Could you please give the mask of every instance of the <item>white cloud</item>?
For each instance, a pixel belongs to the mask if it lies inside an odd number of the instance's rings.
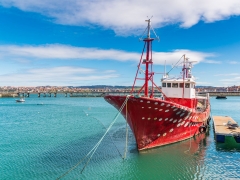
[[[176,0],[150,0],[146,2],[145,0],[93,0],[89,1],[69,0],[61,0],[63,1],[55,0],[9,0],[0,0],[0,5],[7,7],[16,7],[24,11],[37,12],[54,19],[56,23],[72,25],[78,25],[82,26],[89,25],[99,25],[105,28],[112,29],[118,34],[123,35],[127,33],[131,33],[133,34],[146,25],[142,22],[149,16],[153,16],[154,27],[158,28],[168,24],[180,24],[181,27],[187,28],[196,24],[201,20],[208,23],[230,18],[231,16],[240,15],[240,0],[193,0],[186,0],[182,1]]]
[[[235,61],[230,61],[229,64],[231,64],[236,65],[234,64],[239,64],[239,62]]]
[[[221,64],[223,62],[212,60],[205,60],[202,62],[206,63],[211,64]]]
[[[137,53],[132,53],[126,52],[119,50],[112,50],[114,49],[107,50],[92,48],[76,47],[57,44],[49,44],[51,45],[33,46],[27,46],[5,45],[0,45],[0,52],[3,59],[3,56],[8,57],[16,57],[18,60],[20,56],[21,57],[35,58],[42,59],[77,59],[86,60],[90,59],[99,60],[105,59],[103,60],[110,60],[112,59],[121,61],[125,61],[130,60],[139,59],[139,54]]]
[[[179,49],[171,52],[153,52],[154,62],[154,64],[159,64],[163,65],[165,62],[166,59],[166,64],[170,65],[174,64],[185,54],[188,59],[189,57],[189,61],[191,61],[196,63],[203,62],[201,61],[205,62],[207,57],[211,57],[215,55],[211,53],[207,53],[194,51],[183,49]]]
[[[115,73],[117,71],[115,70],[108,70],[104,71],[104,73]]]
[[[40,74],[42,78],[42,75],[44,75],[48,77],[49,76],[58,76],[58,74],[64,75],[64,76],[72,74],[86,74],[93,73],[96,71],[93,69],[77,67],[63,66],[65,67],[56,67],[45,69],[47,68],[35,69],[30,69],[28,72],[32,74]]]
[[[224,74],[217,74],[213,76],[238,76],[240,74],[238,73],[226,73]]]
[[[239,85],[240,83],[240,78],[239,74],[237,74],[238,76],[227,79],[223,79],[219,80],[221,83],[222,84],[225,86]]]
[[[140,53],[130,52],[119,50],[112,49],[106,50],[102,49],[92,48],[76,47],[57,44],[49,44],[51,45],[33,46],[0,45],[0,54],[2,55],[1,59],[15,60],[19,62],[19,59],[53,59],[68,60],[72,59],[83,60],[105,60],[128,61],[137,61],[138,63],[140,57]],[[177,62],[184,54],[191,59],[188,60],[196,62],[206,61],[206,58],[214,56],[214,54],[194,51],[188,50],[184,50],[178,49],[180,50],[175,50],[171,52],[153,52],[153,58],[154,64],[159,64],[163,65],[166,60],[166,64],[170,65]]]
[[[208,82],[203,82],[199,81],[198,83],[197,81],[197,86],[202,85],[212,85],[212,83]]]
[[[92,84],[93,81],[97,81],[101,84],[104,80],[112,79],[113,78],[117,78],[119,75],[111,71],[110,70],[109,73],[102,74],[97,71],[98,70],[85,68],[79,67],[63,66],[61,67],[46,68],[36,69],[30,69],[19,73],[15,73],[0,75],[1,83],[3,85],[8,86],[6,85],[25,86],[33,86],[46,85],[59,86],[64,85],[62,86],[72,85],[76,86],[79,85],[83,85],[87,83]]]
[[[218,81],[227,82],[233,82],[237,80],[233,78],[234,79],[222,79]]]
[[[27,45],[23,46],[11,45],[0,45],[0,55],[1,53],[0,61],[4,61],[6,65],[5,67],[8,71],[2,72],[0,76],[2,86],[3,85],[16,85],[27,86],[50,85],[80,85],[103,84],[116,83],[116,78],[125,78],[129,80],[129,78],[123,77],[120,76],[121,70],[112,69],[105,69],[105,67],[95,66],[95,69],[89,68],[78,67],[78,65],[74,66],[60,66],[48,61],[55,61],[59,63],[60,59],[63,63],[72,64],[67,61],[73,60],[76,61],[76,60],[80,61],[85,60],[84,62],[91,61],[91,62],[104,60],[121,61],[132,61],[135,65],[139,63],[140,53],[130,52],[112,49],[108,50],[92,48],[76,47],[57,44],[51,44],[49,45],[33,46]],[[210,57],[214,56],[214,54],[207,53],[188,50],[179,50],[181,49],[170,52],[153,52],[153,61],[155,65],[163,65],[166,59],[166,65],[171,65],[176,63],[185,53],[190,61],[200,62]],[[29,68],[28,64],[33,64],[37,67],[42,67],[40,68]],[[21,64],[16,65],[16,61]],[[14,64],[14,69],[12,65],[12,64]]]

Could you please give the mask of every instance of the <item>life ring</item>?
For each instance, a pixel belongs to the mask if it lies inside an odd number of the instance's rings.
[[[201,133],[205,133],[206,131],[206,126],[200,126],[199,129],[200,134]]]

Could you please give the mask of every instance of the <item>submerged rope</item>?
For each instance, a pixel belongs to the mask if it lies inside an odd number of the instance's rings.
[[[122,156],[122,155],[114,142],[112,137],[110,133],[108,133],[109,136],[113,144],[116,148],[120,156],[121,158]],[[100,124],[102,124],[103,127],[107,130],[107,129],[103,123],[98,119],[94,117],[91,117],[97,120]]]
[[[127,103],[128,99],[129,99],[130,95],[127,95],[125,100],[119,110],[119,111],[115,117],[113,121],[109,126],[104,134],[96,144],[87,154],[84,158],[83,158],[75,165],[62,175],[56,179],[58,180],[62,178],[68,174],[84,161],[90,154],[92,155],[88,158],[88,160],[85,164],[81,171],[81,174],[85,168],[90,161],[95,152],[108,132],[111,128],[117,119],[124,107]]]
[[[108,133],[109,136],[112,142],[116,148],[120,156],[121,158],[122,156],[122,155],[114,142],[112,137],[110,133]],[[95,117],[91,116],[91,118],[95,119],[107,130],[106,126],[98,119]],[[88,116],[88,112],[87,114],[84,110],[82,110],[86,115],[87,116]]]

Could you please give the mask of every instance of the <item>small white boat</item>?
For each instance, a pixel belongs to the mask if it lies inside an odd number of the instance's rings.
[[[19,98],[21,99],[17,99],[16,102],[25,102],[25,99],[23,98]]]

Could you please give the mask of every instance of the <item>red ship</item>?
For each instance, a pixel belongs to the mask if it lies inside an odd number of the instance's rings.
[[[194,136],[200,133],[204,133],[205,132],[210,119],[210,108],[209,95],[202,96],[198,96],[195,91],[195,79],[191,73],[192,63],[183,54],[182,61],[182,72],[180,77],[174,78],[170,78],[165,72],[161,81],[161,89],[153,82],[154,73],[152,70],[153,63],[152,54],[152,43],[155,39],[150,37],[151,23],[150,19],[148,19],[147,33],[147,37],[143,39],[144,43],[144,47],[142,53],[133,85],[130,95],[106,95],[104,98],[107,102],[111,104],[120,111],[128,123],[135,137],[138,149],[141,150],[152,148],[177,142],[185,140]],[[140,89],[136,92],[135,84],[137,80],[143,80],[144,83]],[[155,97],[153,93],[157,90],[161,91],[162,97]],[[143,72],[145,77],[141,78],[138,77],[139,72]],[[146,67],[144,72],[141,68],[141,65]]]

